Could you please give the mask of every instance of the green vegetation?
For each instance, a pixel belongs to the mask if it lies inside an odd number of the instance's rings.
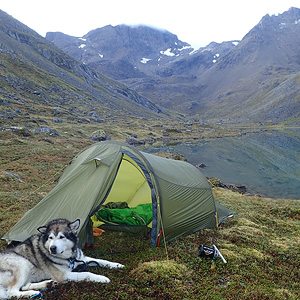
[[[217,200],[229,208],[239,213],[217,230],[206,230],[181,238],[166,245],[162,243],[159,248],[149,249],[149,236],[139,236],[117,232],[106,232],[100,237],[96,238],[94,249],[87,249],[85,254],[126,264],[124,269],[92,269],[92,271],[108,276],[111,280],[111,284],[99,284],[87,282],[76,283],[71,282],[44,292],[44,299],[273,299],[300,299],[300,201],[278,200],[244,195],[228,190],[214,187],[214,193]],[[93,130],[84,126],[80,129],[82,134],[76,133],[71,127],[60,128],[61,137],[49,137],[41,135],[33,135],[25,137],[20,133],[0,132],[1,169],[0,176],[0,195],[1,199],[0,222],[0,233],[1,237],[28,210],[44,197],[54,186],[65,166],[73,156],[91,143],[85,132]],[[227,261],[226,265],[219,258],[214,260],[198,257],[197,252],[200,243],[211,247],[213,240]],[[120,125],[115,128],[104,127],[114,139],[125,140],[117,131],[122,129]],[[138,133],[135,129],[137,119],[125,129],[137,133],[141,138],[145,138],[146,130],[141,128]],[[161,126],[152,127],[155,134],[160,135]],[[0,247],[4,248],[7,244],[1,240]]]
[[[25,212],[39,202],[55,185],[64,168],[77,153],[95,141],[88,138],[94,133],[106,138],[123,141],[128,137],[138,139],[147,145],[197,141],[201,139],[243,135],[249,132],[258,132],[272,127],[272,121],[266,121],[262,124],[230,124],[229,120],[217,121],[212,125],[201,122],[203,116],[199,114],[199,120],[191,121],[176,113],[161,114],[136,103],[143,100],[120,83],[87,69],[21,24],[17,23],[4,13],[0,22],[1,51],[0,56],[0,156],[0,237],[9,230]],[[75,283],[71,282],[44,292],[44,299],[220,299],[300,299],[300,201],[278,200],[247,196],[228,190],[215,187],[214,194],[221,203],[240,213],[217,230],[205,230],[179,239],[161,247],[149,249],[149,236],[138,236],[115,232],[106,232],[95,240],[95,249],[87,249],[88,255],[124,263],[126,268],[120,270],[98,269],[93,270],[111,278],[111,284],[99,284],[88,282]],[[227,261],[225,265],[219,258],[214,261],[198,257],[197,252],[200,243],[211,247],[213,240]],[[298,97],[288,83],[299,82],[298,75],[281,84],[282,91],[291,92],[290,102],[297,102]],[[264,92],[275,108],[282,95],[271,92],[277,84],[274,80]],[[230,115],[231,120],[245,111],[232,104],[218,108]],[[276,129],[285,130],[284,125],[292,126],[299,123],[297,116],[289,115]],[[33,134],[33,130],[43,126],[56,130],[60,135]],[[246,103],[252,112],[258,108],[252,102],[263,104],[259,93]],[[219,118],[212,102],[212,117]],[[6,248],[6,242],[0,241],[0,248]],[[224,97],[230,100],[231,93],[226,93]],[[187,100],[180,97],[180,106]],[[182,159],[174,153],[173,158]],[[280,114],[277,121],[283,120]],[[167,156],[171,153],[160,153]]]

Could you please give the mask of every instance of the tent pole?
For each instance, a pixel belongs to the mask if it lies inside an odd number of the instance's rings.
[[[162,219],[160,208],[160,206],[158,210],[160,215],[160,219],[161,227],[160,234],[163,234],[163,237],[165,249],[167,260],[168,261],[169,261],[169,257],[166,243],[165,233],[163,224]],[[160,239],[162,237],[159,237],[159,241]]]

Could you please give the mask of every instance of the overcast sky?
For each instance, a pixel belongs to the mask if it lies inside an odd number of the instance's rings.
[[[241,39],[259,22],[264,15],[281,13],[293,6],[300,8],[300,0],[216,0],[212,1],[206,0],[119,0],[86,0],[82,1],[74,0],[1,0],[0,9],[11,15],[43,36],[49,31],[59,31],[69,35],[80,37],[94,29],[109,25],[130,24],[134,25],[139,24],[150,25],[154,27],[165,29],[177,35],[179,39],[190,44],[196,48],[206,45],[213,41],[218,42]]]

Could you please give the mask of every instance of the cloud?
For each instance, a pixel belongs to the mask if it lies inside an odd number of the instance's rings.
[[[145,24],[153,27],[167,30],[176,35],[183,41],[193,45],[204,46],[212,41],[221,42],[225,40],[240,39],[259,22],[264,15],[281,13],[292,6],[299,7],[299,0],[262,0],[258,1],[222,0],[209,1],[197,0],[190,0],[182,3],[172,0],[154,0],[150,1],[136,0],[113,0],[109,1],[91,0],[80,1],[76,0],[42,0],[6,0],[1,3],[1,9],[33,29],[43,36],[50,31],[59,31],[70,35],[79,37],[94,29],[108,25],[131,24]]]

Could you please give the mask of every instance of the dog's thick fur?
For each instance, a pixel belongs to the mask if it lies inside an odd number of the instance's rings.
[[[39,293],[39,290],[43,289],[56,282],[61,283],[68,281],[77,281],[86,280],[98,282],[109,283],[109,278],[88,272],[72,272],[72,270],[82,262],[93,262],[97,265],[112,268],[120,268],[124,265],[107,261],[84,256],[83,252],[78,247],[78,242],[77,233],[80,223],[80,219],[73,222],[63,219],[57,219],[50,222],[45,226],[38,228],[39,234],[32,236],[25,241],[14,248],[7,249],[0,252],[0,298],[21,297],[29,297]]]

